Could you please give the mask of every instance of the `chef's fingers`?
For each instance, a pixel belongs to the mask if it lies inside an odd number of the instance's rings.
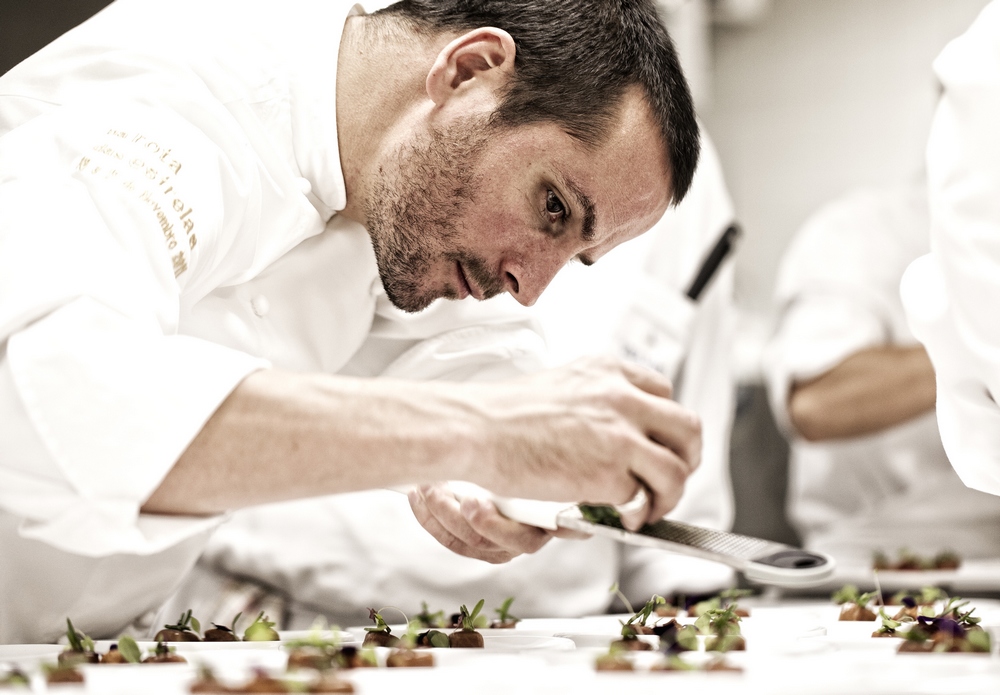
[[[654,497],[653,493],[649,492],[644,484],[640,483],[635,494],[631,500],[623,505],[617,506],[621,517],[622,524],[627,530],[636,531],[642,527],[650,517],[650,512]]]
[[[698,468],[701,462],[702,436],[701,422],[697,414],[684,408],[673,401],[651,397],[646,400],[649,407],[644,411],[644,419],[641,426],[650,440],[675,454],[670,463],[681,463],[688,475]]]
[[[659,520],[675,507],[683,493],[685,482],[690,472],[689,464],[684,461],[672,450],[650,441],[647,446],[649,456],[636,459],[633,465],[633,474],[642,481],[649,499],[649,503],[644,510],[643,523]]]
[[[514,521],[503,516],[491,501],[469,497],[461,501],[461,513],[475,531],[495,544],[515,554],[534,553],[551,539],[552,535],[544,529]]]
[[[442,545],[457,554],[496,564],[504,563],[514,558],[511,553],[491,542],[474,531],[462,517],[458,501],[450,492],[435,486],[428,486],[409,492],[408,497],[411,507],[418,522]]]
[[[630,383],[650,394],[662,398],[671,399],[673,395],[673,388],[671,380],[654,370],[631,362],[621,361],[620,365],[623,374]]]

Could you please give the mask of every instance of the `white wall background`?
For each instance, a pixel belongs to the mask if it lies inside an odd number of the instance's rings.
[[[746,233],[737,257],[737,300],[742,310],[744,330],[738,357],[745,379],[753,380],[758,347],[772,325],[770,301],[777,264],[790,237],[809,214],[821,204],[857,186],[896,182],[919,174],[935,96],[931,64],[938,51],[971,23],[988,0],[773,0],[767,11],[748,26],[717,25],[711,32],[710,98],[700,100],[702,117],[718,148],[738,214]]]

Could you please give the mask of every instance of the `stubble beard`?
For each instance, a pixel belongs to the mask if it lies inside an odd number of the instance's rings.
[[[365,204],[367,227],[373,246],[382,283],[387,296],[394,306],[406,312],[420,312],[438,298],[458,298],[453,288],[423,288],[422,281],[442,259],[460,262],[472,281],[482,289],[485,296],[492,296],[504,290],[502,283],[490,270],[484,259],[457,246],[461,235],[457,224],[467,207],[474,205],[476,195],[482,191],[482,183],[475,174],[483,147],[490,136],[491,126],[480,120],[468,119],[445,131],[433,131],[428,139],[402,144],[394,154],[395,168],[380,167]]]

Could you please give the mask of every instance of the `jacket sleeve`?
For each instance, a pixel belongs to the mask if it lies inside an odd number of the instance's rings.
[[[21,520],[16,533],[75,555],[154,554],[202,532],[216,521],[197,518],[144,519],[138,511],[219,404],[248,373],[268,365],[259,359],[177,333],[180,308],[227,271],[221,259],[240,255],[240,221],[254,192],[252,169],[226,155],[206,131],[207,118],[198,126],[172,109],[135,100],[118,102],[95,95],[96,107],[59,107],[3,135],[0,145],[0,323],[0,509]]]
[[[996,320],[1000,299],[1000,128],[1000,3],[989,4],[965,34],[949,44],[935,62],[935,71],[944,89],[933,120],[927,153],[931,214],[931,253],[913,263],[902,280],[901,290],[914,334],[925,344],[937,374],[937,414],[942,440],[949,459],[967,486],[1000,495],[1000,321]]]

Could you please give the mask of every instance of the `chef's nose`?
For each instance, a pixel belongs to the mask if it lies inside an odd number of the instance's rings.
[[[519,303],[525,306],[532,306],[554,277],[556,273],[565,263],[566,259],[539,259],[534,262],[530,260],[521,261],[513,260],[506,263],[503,269],[507,292],[513,296]]]

